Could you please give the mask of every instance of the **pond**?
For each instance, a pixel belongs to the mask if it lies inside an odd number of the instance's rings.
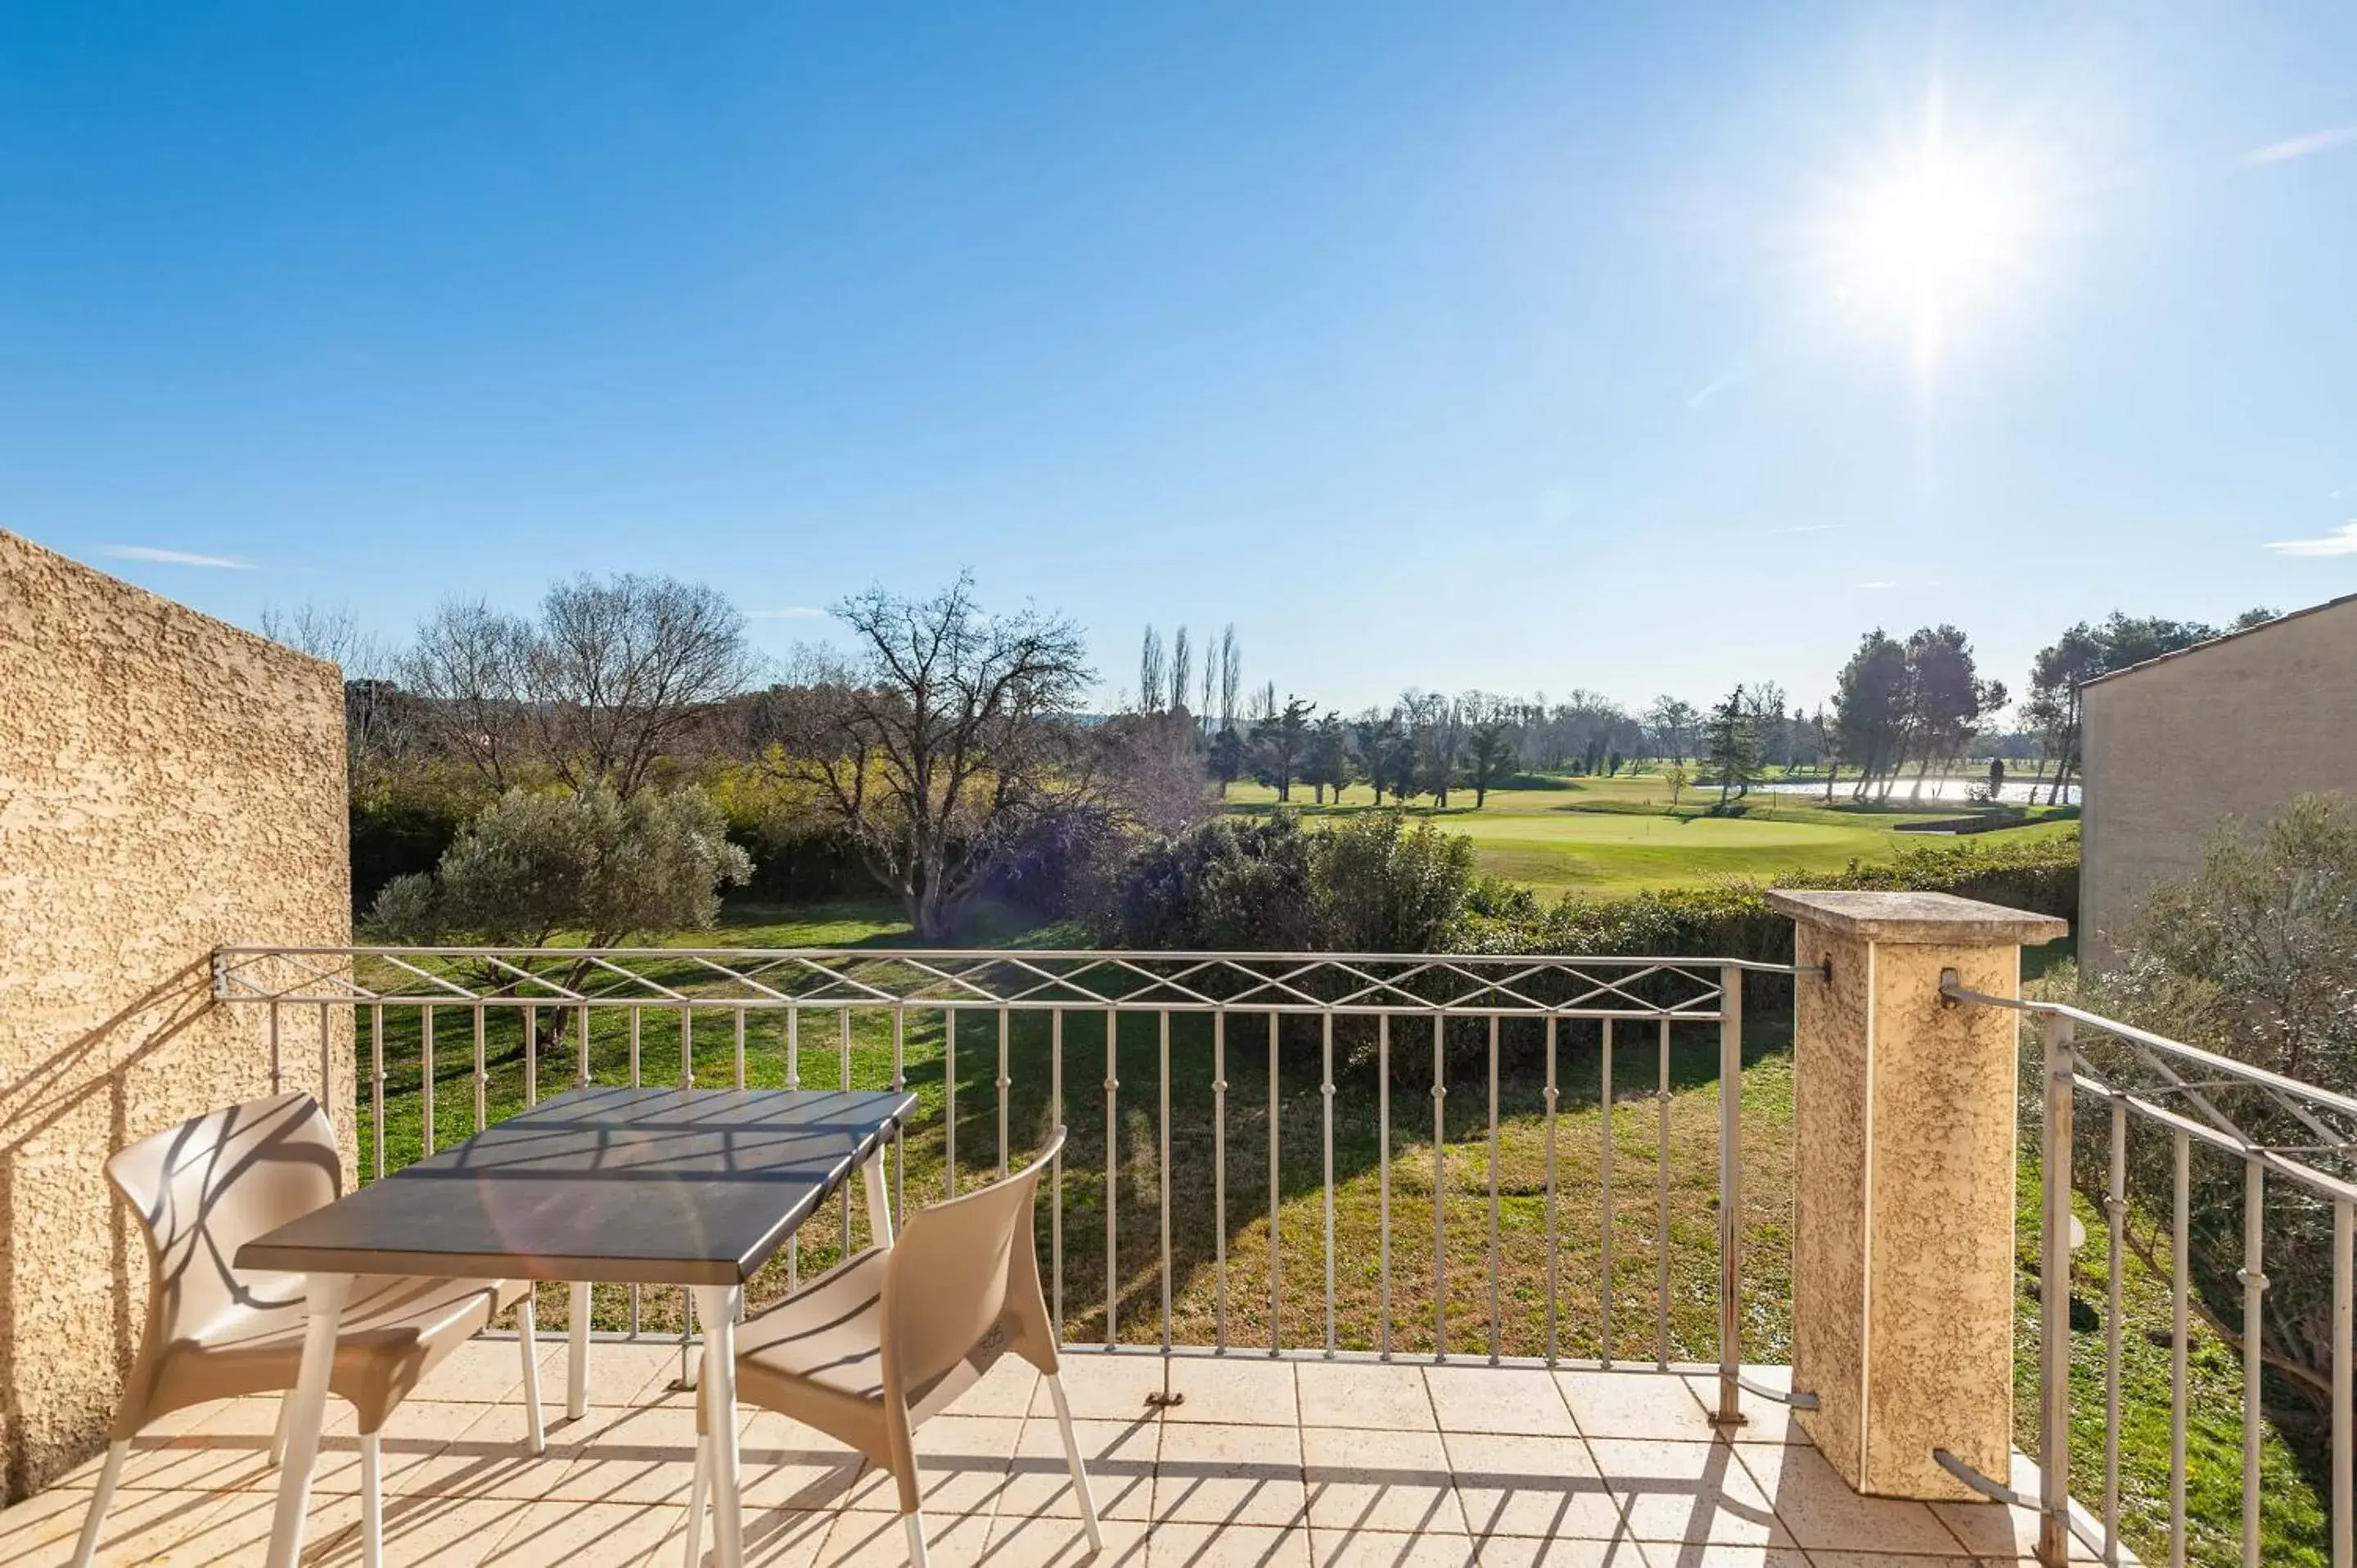
[[[1925,779],[1919,796],[1912,777],[1903,779],[1892,787],[1888,802],[1898,805],[1919,800],[1925,803],[1963,803],[1985,798],[1986,776]],[[2050,781],[2007,779],[1998,797],[2005,802],[2019,804],[2047,804],[2050,791]],[[1813,782],[1754,783],[1753,791],[1823,797],[1826,787],[1822,779]],[[1835,784],[1835,803],[1848,799],[1856,781],[1845,779]],[[2061,804],[2080,804],[2080,787],[2074,783],[2062,789]]]

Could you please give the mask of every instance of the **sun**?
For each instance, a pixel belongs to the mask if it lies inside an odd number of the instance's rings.
[[[1842,311],[1876,339],[1904,343],[1921,373],[1931,374],[1953,348],[1959,335],[1988,323],[2027,283],[2041,215],[2034,162],[2001,145],[1958,145],[1944,134],[1935,96],[1919,139],[1889,152],[1834,188],[1820,227],[1822,257]]]

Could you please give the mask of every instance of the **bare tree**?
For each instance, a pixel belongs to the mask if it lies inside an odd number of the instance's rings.
[[[834,607],[856,645],[852,660],[827,671],[823,700],[796,706],[808,716],[808,732],[796,737],[784,766],[813,785],[823,806],[852,837],[872,874],[899,896],[920,938],[938,940],[949,930],[955,914],[1033,831],[1057,811],[1080,809],[1086,798],[1070,786],[1076,730],[1062,721],[1092,679],[1079,626],[1065,617],[1031,609],[995,616],[976,607],[970,574],[928,600],[903,598],[877,586]]]
[[[745,689],[758,664],[745,639],[744,618],[716,588],[671,578],[626,575],[597,581],[585,575],[550,587],[522,666],[523,683],[546,759],[576,789],[603,779],[626,798],[646,784],[658,759],[675,753],[709,708]]]
[[[348,607],[326,610],[307,602],[290,611],[265,605],[259,619],[263,636],[338,666],[343,680],[349,773],[355,789],[363,789],[383,771],[396,766],[407,753],[415,725],[415,703],[402,693],[393,681],[394,660],[383,641],[364,630]]]
[[[1158,629],[1150,625],[1145,630],[1141,645],[1138,688],[1136,704],[1138,711],[1147,713],[1159,712],[1164,694],[1165,660],[1164,646]]]
[[[527,746],[523,671],[533,638],[529,625],[477,599],[447,601],[420,624],[414,641],[398,665],[400,683],[420,699],[419,718],[428,735],[445,754],[465,759],[490,789],[505,790]]]
[[[1230,623],[1223,628],[1218,652],[1220,697],[1219,713],[1222,731],[1233,730],[1238,716],[1242,673],[1241,648],[1233,624]]]
[[[1185,710],[1192,671],[1192,651],[1189,628],[1182,624],[1175,632],[1170,648],[1168,711],[1175,715]]]

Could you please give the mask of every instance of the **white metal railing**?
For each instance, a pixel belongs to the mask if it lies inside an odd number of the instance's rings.
[[[1600,1106],[1626,1103],[1632,1040],[1659,1112],[1652,1184],[1653,1319],[1650,1358],[1616,1357],[1615,1222],[1629,1183],[1616,1180],[1612,1117],[1606,1113],[1596,1163],[1601,1363],[1669,1370],[1675,1360],[1671,1323],[1673,1031],[1715,1029],[1720,1110],[1717,1311],[1718,1414],[1737,1420],[1740,1390],[1810,1403],[1741,1379],[1741,993],[1746,971],[1792,973],[1790,966],[1718,960],[1360,954],[765,949],[258,948],[220,949],[212,969],[217,998],[267,1007],[274,1062],[283,1076],[286,1018],[316,1009],[321,1088],[332,1112],[337,1019],[352,1017],[371,1128],[364,1162],[377,1176],[389,1170],[386,1049],[415,1042],[420,1155],[434,1148],[436,1054],[455,1017],[471,1058],[472,1127],[490,1118],[488,1043],[496,1031],[520,1049],[522,1105],[542,1098],[546,1055],[568,1088],[604,1072],[646,1082],[649,1020],[676,1023],[679,1084],[697,1083],[697,1027],[726,1030],[727,1082],[745,1087],[750,1060],[763,1080],[802,1087],[806,1056],[831,1056],[839,1088],[855,1088],[855,1058],[905,1090],[912,1020],[941,1019],[940,1090],[945,1190],[960,1180],[957,1051],[977,1033],[996,1050],[994,1172],[1007,1171],[1017,1091],[1045,1090],[1045,1126],[1067,1123],[1067,1062],[1103,1032],[1103,1346],[1121,1344],[1122,1058],[1151,1053],[1159,1350],[1175,1351],[1172,1202],[1210,1204],[1212,1351],[1233,1351],[1230,1202],[1231,1120],[1260,1088],[1229,1081],[1230,1047],[1266,1046],[1265,1156],[1267,1355],[1411,1355],[1410,1336],[1394,1319],[1393,1093],[1395,1067],[1430,1068],[1433,1204],[1430,1358],[1467,1355],[1452,1337],[1448,1283],[1450,1100],[1469,1070],[1485,1094],[1487,1334],[1473,1359],[1563,1361],[1558,1301],[1564,1254],[1558,1189],[1562,1066],[1592,1049]],[[1501,1299],[1501,1062],[1508,1048],[1527,1051],[1542,1079],[1545,1295],[1543,1336],[1509,1347]],[[1374,1071],[1379,1295],[1372,1335],[1346,1345],[1336,1307],[1336,1118],[1338,1047]],[[1282,1069],[1317,1069],[1323,1326],[1312,1343],[1286,1342]],[[1172,1193],[1173,1022],[1207,1062],[1210,1124],[1211,1191]],[[1065,1335],[1068,1286],[1065,1158],[1051,1167],[1048,1272],[1057,1331]],[[1018,1085],[1015,1036],[1036,1042],[1044,1020],[1048,1083]],[[904,1198],[909,1162],[896,1141],[894,1187]],[[799,1277],[799,1241],[787,1253],[789,1279]]]
[[[2167,1246],[2170,1306],[2169,1563],[2182,1568],[2190,1533],[2188,1496],[2189,1353],[2194,1315],[2241,1340],[2243,1388],[2239,1557],[2251,1568],[2271,1559],[2262,1527],[2263,1387],[2268,1367],[2324,1381],[2331,1430],[2328,1509],[2334,1568],[2352,1568],[2352,1305],[2357,1303],[2357,1100],[2067,1004],[1986,994],[1963,988],[1951,971],[1942,988],[1951,1004],[2011,1008],[2035,1019],[2041,1049],[2040,1176],[2040,1497],[2022,1498],[1943,1454],[1942,1463],[1982,1490],[2039,1509],[2040,1562],[2062,1564],[2073,1534],[2109,1563],[2121,1560],[2124,1260],[2132,1213],[2144,1213]],[[2074,1181],[2098,1197],[2109,1249],[2103,1332],[2104,1445],[2101,1513],[2093,1529],[2073,1519],[2070,1503],[2072,1200]],[[2231,1177],[2194,1200],[2197,1156],[2239,1167],[2239,1315],[2205,1306],[2193,1262],[2197,1238],[2219,1230],[2218,1210],[2237,1207]],[[2272,1233],[2278,1255],[2291,1248],[2330,1249],[2330,1297],[2284,1306],[2265,1271]],[[2286,1314],[2330,1315],[2322,1373],[2282,1354],[2282,1337],[2297,1325]],[[2077,1141],[2074,1107],[2082,1095],[2105,1107],[2108,1131],[2100,1165]]]

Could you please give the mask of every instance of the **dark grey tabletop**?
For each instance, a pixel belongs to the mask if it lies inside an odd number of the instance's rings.
[[[916,1107],[916,1096],[903,1092],[587,1089],[566,1092],[242,1245],[233,1262],[242,1269],[712,1285],[743,1283]]]

